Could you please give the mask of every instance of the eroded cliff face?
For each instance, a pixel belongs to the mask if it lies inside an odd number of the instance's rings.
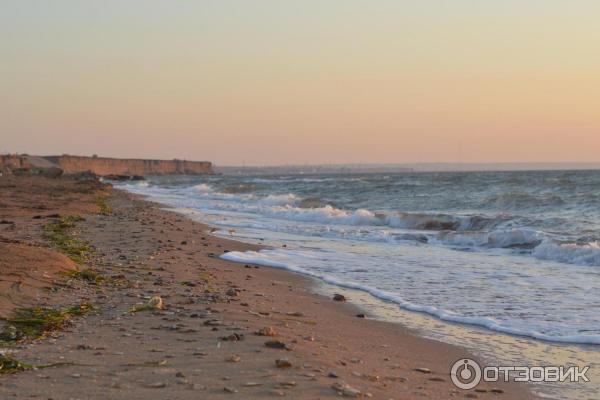
[[[141,176],[181,174],[198,175],[213,174],[212,163],[204,161],[168,160],[126,159],[121,159],[98,157],[89,157],[64,155],[45,157],[50,161],[58,165],[66,174],[70,174],[90,171],[100,176],[113,175],[127,175],[132,176],[137,175]]]
[[[30,168],[30,165],[27,157],[19,155],[0,155],[0,172],[10,173],[13,170],[17,169]]]

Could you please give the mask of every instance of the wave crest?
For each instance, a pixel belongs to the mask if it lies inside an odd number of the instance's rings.
[[[597,241],[583,244],[571,243],[558,243],[547,239],[533,250],[532,255],[539,259],[555,261],[564,263],[595,266],[600,266],[600,242]]]

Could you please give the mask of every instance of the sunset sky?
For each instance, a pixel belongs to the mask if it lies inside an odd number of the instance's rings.
[[[600,1],[385,1],[187,0],[93,1],[3,0],[0,9],[0,152],[57,153],[127,157],[206,159],[220,164],[351,163],[600,161]]]

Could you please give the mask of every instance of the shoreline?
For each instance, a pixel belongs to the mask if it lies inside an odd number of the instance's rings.
[[[71,298],[85,298],[98,305],[102,312],[79,319],[67,330],[58,332],[46,340],[20,345],[13,354],[33,364],[67,361],[76,365],[0,376],[0,394],[18,398],[52,394],[57,399],[80,395],[81,384],[86,387],[85,398],[122,398],[133,399],[167,395],[176,398],[263,398],[283,395],[297,399],[334,398],[345,392],[347,397],[392,399],[443,398],[477,398],[534,399],[530,385],[510,383],[479,384],[478,391],[463,391],[453,387],[449,376],[450,366],[458,359],[470,356],[470,352],[460,347],[421,337],[401,325],[368,318],[357,318],[358,306],[334,301],[316,293],[313,279],[280,269],[237,264],[217,258],[225,251],[259,249],[253,245],[209,235],[210,228],[130,193],[113,189],[109,202],[112,212],[108,215],[90,214],[76,227],[96,251],[88,265],[121,285],[74,286]],[[166,308],[151,312],[128,313],[137,304],[143,303],[153,296],[161,296]],[[283,342],[284,350],[271,349],[264,345],[269,340]],[[277,336],[259,336],[254,333],[270,326]],[[149,368],[146,364],[157,360],[158,364]],[[61,303],[69,292],[61,292]]]

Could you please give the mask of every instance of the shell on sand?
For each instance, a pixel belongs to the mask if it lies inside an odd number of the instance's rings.
[[[149,306],[155,309],[163,309],[164,305],[163,299],[159,296],[153,296],[148,302],[148,306]]]

